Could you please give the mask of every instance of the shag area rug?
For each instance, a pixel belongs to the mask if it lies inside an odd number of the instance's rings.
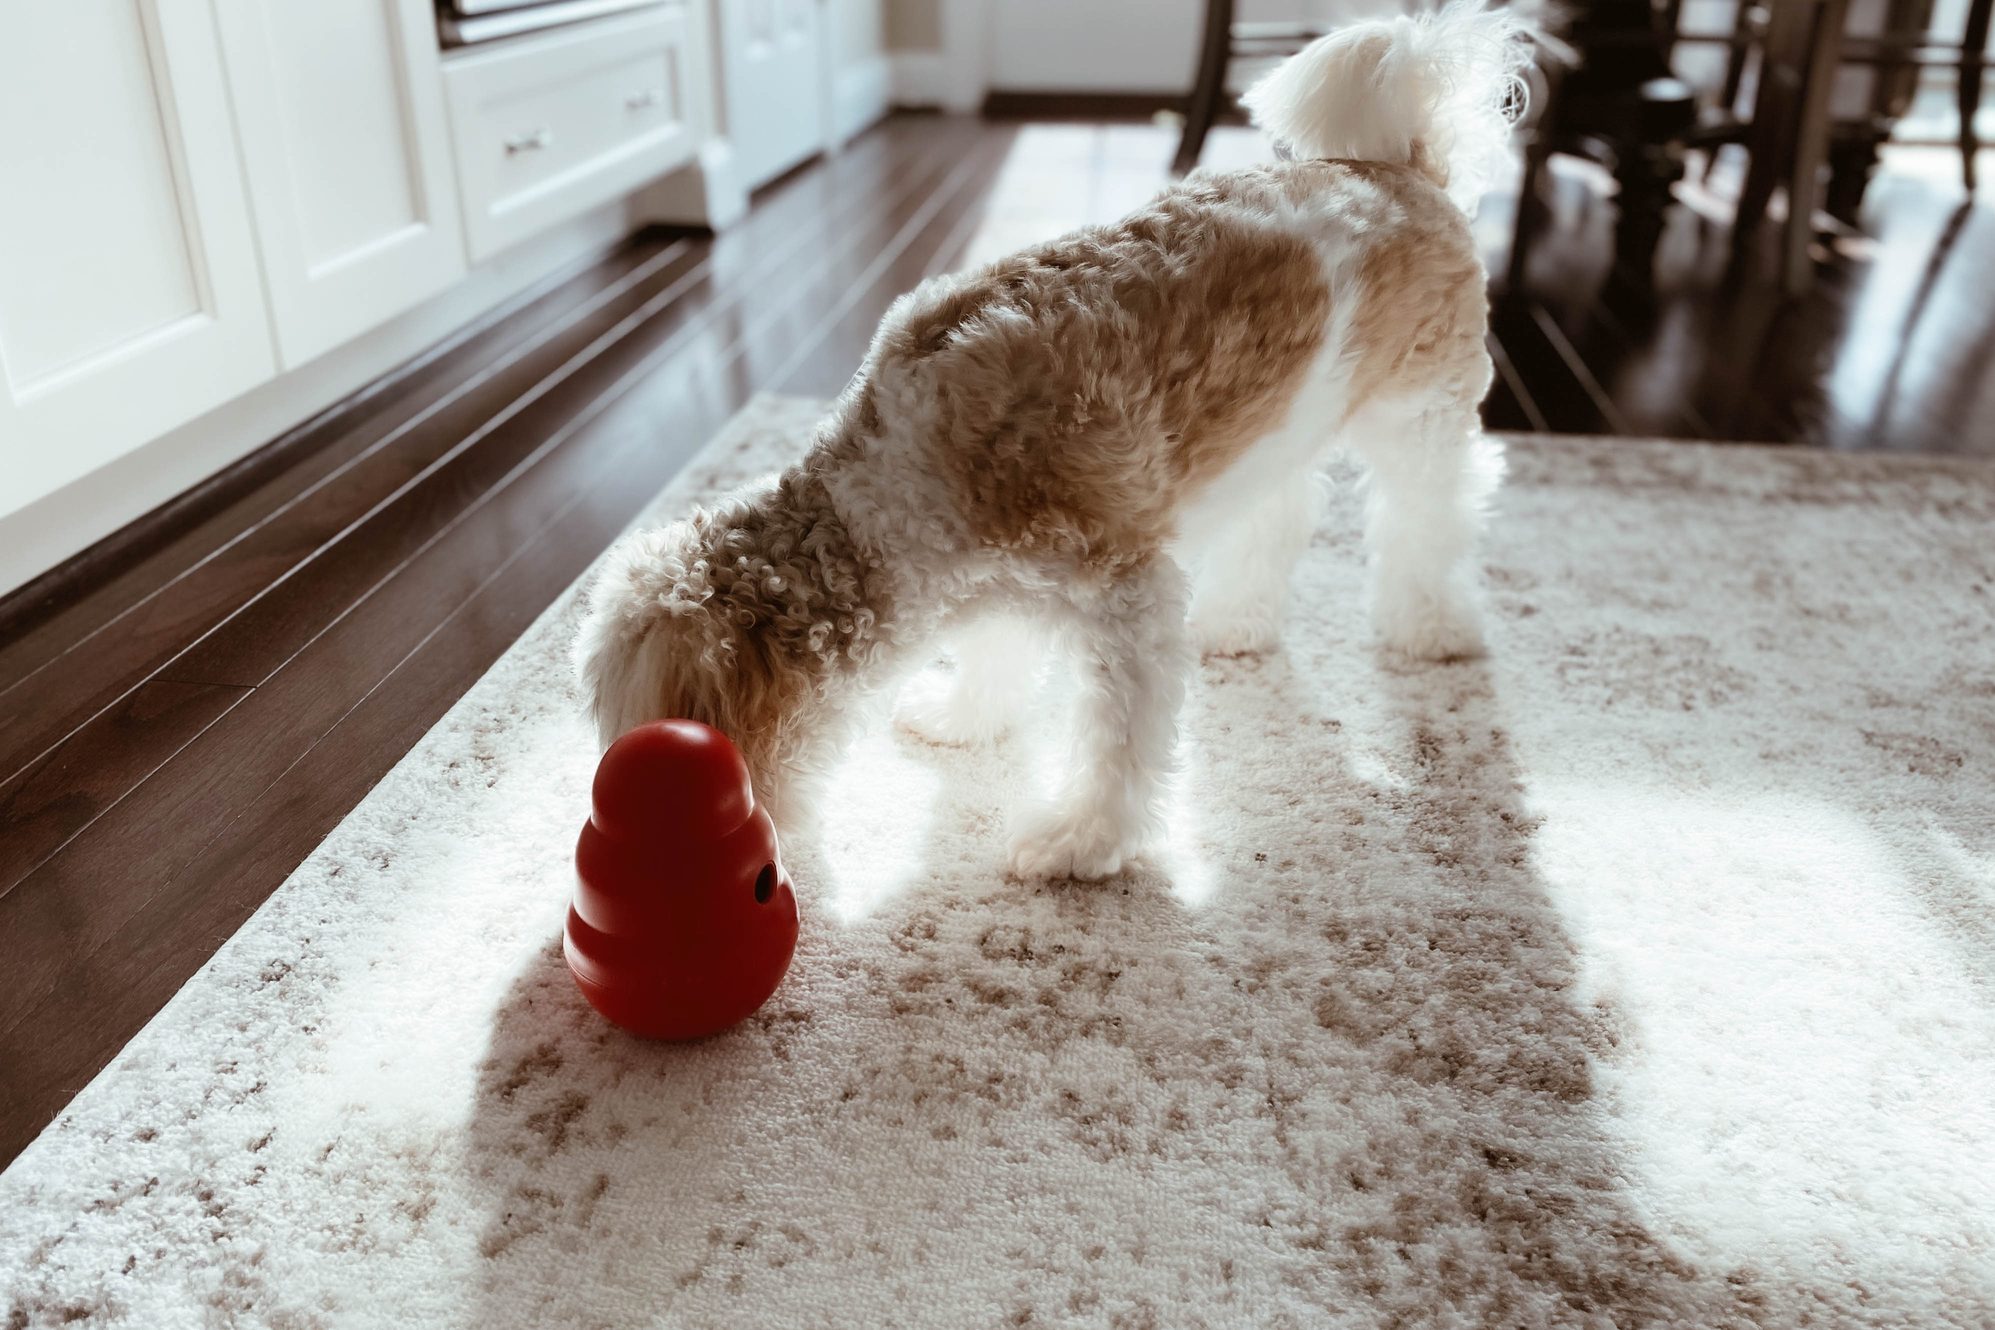
[[[1047,769],[1055,723],[985,753],[934,749],[880,727],[853,755],[823,841],[787,847],[805,913],[800,953],[776,999],[744,1027],[691,1047],[640,1043],[602,1024],[574,990],[557,945],[594,756],[566,671],[573,598],[549,611],[0,1180],[0,1267],[10,1328],[90,1321],[133,1326],[1236,1327],[1990,1327],[1995,1308],[1995,472],[1966,464],[1747,448],[1521,439],[1486,553],[1494,653],[1485,662],[1403,669],[1376,657],[1363,622],[1356,502],[1342,489],[1298,578],[1299,611],[1282,655],[1206,665],[1193,698],[1175,842],[1151,864],[1107,885],[1021,885],[1002,876],[1003,807]],[[660,513],[779,465],[803,444],[815,405],[759,399],[660,501]]]

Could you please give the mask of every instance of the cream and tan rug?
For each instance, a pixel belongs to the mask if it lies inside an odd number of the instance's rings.
[[[0,1272],[9,1325],[912,1327],[1995,1326],[1995,469],[1753,448],[1522,441],[1487,551],[1494,655],[1485,663],[1400,671],[1374,658],[1363,625],[1354,503],[1336,503],[1299,578],[1303,612],[1281,657],[1206,667],[1195,698],[1177,841],[1153,867],[1104,886],[1020,886],[1001,877],[1002,804],[1045,767],[1043,734],[986,754],[934,750],[880,731],[855,754],[828,840],[790,848],[806,921],[790,980],[752,1024],[696,1047],[642,1045],[603,1026],[573,990],[556,945],[593,755],[563,663],[572,606],[550,610],[0,1181]],[[693,467],[662,507],[778,465],[805,437],[812,404],[762,399]]]

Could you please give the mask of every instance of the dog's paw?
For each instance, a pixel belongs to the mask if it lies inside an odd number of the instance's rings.
[[[1380,604],[1373,616],[1383,647],[1410,659],[1435,662],[1479,658],[1486,650],[1479,618],[1466,597],[1420,595]]]
[[[903,688],[897,700],[894,717],[897,726],[917,738],[930,743],[947,746],[970,746],[997,742],[1009,728],[1010,713],[968,694],[952,677],[927,674],[911,679]]]
[[[1134,855],[1129,838],[1103,818],[1048,808],[1022,816],[1014,826],[1008,864],[1013,875],[1025,879],[1069,879],[1093,881],[1116,875]]]
[[[1281,597],[1212,593],[1195,596],[1187,618],[1187,628],[1191,640],[1203,657],[1249,656],[1270,653],[1279,646],[1284,615]]]
[[[1203,614],[1195,612],[1187,624],[1191,640],[1202,657],[1236,657],[1261,655],[1273,652],[1280,644],[1280,624],[1278,615],[1270,613],[1253,614],[1212,612]]]

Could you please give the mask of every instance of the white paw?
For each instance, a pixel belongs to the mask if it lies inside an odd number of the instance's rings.
[[[1381,600],[1373,616],[1383,644],[1389,649],[1417,660],[1442,661],[1479,657],[1485,653],[1484,638],[1476,612],[1465,596],[1453,594],[1437,597],[1427,592]]]
[[[1245,612],[1235,609],[1202,613],[1195,607],[1187,624],[1191,639],[1202,656],[1240,656],[1264,654],[1273,651],[1280,643],[1280,616],[1273,611]]]
[[[994,743],[1009,729],[1009,714],[986,704],[957,686],[955,677],[924,674],[908,681],[898,697],[895,714],[896,725],[922,740],[939,745],[960,746]]]
[[[1114,875],[1132,858],[1136,847],[1132,839],[1099,815],[1077,813],[1050,807],[1021,817],[1014,826],[1009,862],[1012,873],[1020,878],[1097,880]]]

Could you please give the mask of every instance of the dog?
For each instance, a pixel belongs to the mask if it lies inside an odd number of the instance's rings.
[[[890,307],[859,371],[819,426],[806,456],[768,486],[619,542],[595,576],[574,651],[578,677],[603,745],[642,722],[676,715],[705,721],[733,737],[780,825],[793,826],[871,697],[950,642],[958,666],[946,691],[903,698],[901,722],[936,742],[965,742],[1001,734],[1027,702],[1026,635],[1049,635],[1077,661],[1076,746],[1065,790],[1014,822],[1010,866],[1022,877],[1112,876],[1159,835],[1182,702],[1199,653],[1255,653],[1277,645],[1290,571],[1313,531],[1313,474],[1329,448],[1346,446],[1366,463],[1373,619],[1384,647],[1424,661],[1475,655],[1482,643],[1467,558],[1502,470],[1499,445],[1481,436],[1478,407],[1490,384],[1485,277],[1467,216],[1507,138],[1528,52],[1522,19],[1475,0],[1433,12],[1358,23],[1319,39],[1254,86],[1246,103],[1284,160],[1240,171],[1194,174],[1118,224],[1089,227],[969,272],[931,279]]]

